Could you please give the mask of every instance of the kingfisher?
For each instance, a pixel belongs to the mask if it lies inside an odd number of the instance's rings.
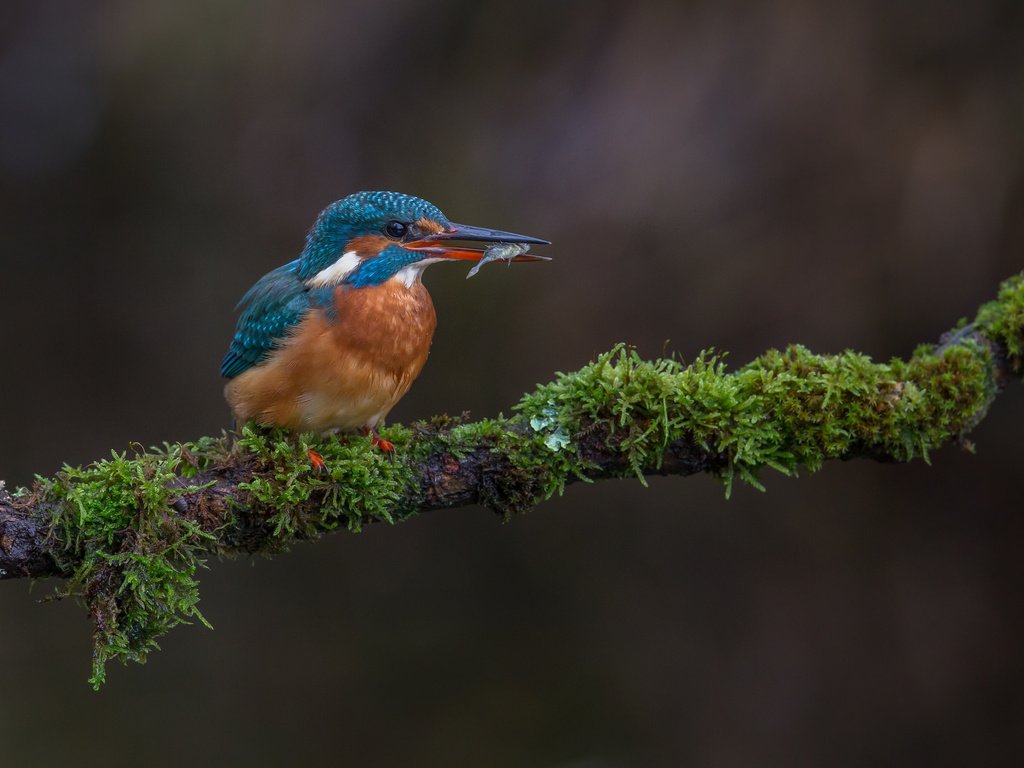
[[[372,444],[390,455],[395,448],[377,434],[376,427],[408,390],[426,362],[436,326],[435,308],[421,278],[426,266],[450,260],[480,261],[486,251],[448,241],[495,243],[550,244],[545,240],[509,232],[453,223],[433,204],[411,195],[385,191],[355,193],[328,205],[315,219],[298,258],[266,274],[242,297],[236,331],[220,370],[228,380],[224,392],[238,425],[250,420],[266,426],[279,426],[300,432],[360,431],[371,438]],[[544,258],[524,253],[508,260],[532,261]],[[323,460],[311,450],[310,459],[319,470]]]

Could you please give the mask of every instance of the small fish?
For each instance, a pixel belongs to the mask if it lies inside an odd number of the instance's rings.
[[[498,260],[510,262],[516,258],[525,254],[529,251],[531,245],[523,243],[499,242],[488,246],[485,250],[483,256],[479,262],[473,266],[467,275],[467,279],[474,276],[485,264]],[[549,258],[531,255],[530,260],[546,260]]]

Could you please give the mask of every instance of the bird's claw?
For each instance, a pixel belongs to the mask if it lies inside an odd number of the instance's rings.
[[[360,431],[371,438],[371,445],[377,448],[390,458],[393,458],[396,450],[393,443],[384,439],[373,429],[365,427]]]
[[[326,469],[326,462],[320,453],[312,449],[308,449],[307,453],[311,466],[317,473],[323,473]]]

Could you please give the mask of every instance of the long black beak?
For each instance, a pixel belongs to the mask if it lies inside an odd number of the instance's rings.
[[[500,230],[496,230],[460,224],[452,223],[450,230],[426,238],[432,240],[462,240],[486,242],[497,242],[524,243],[534,245],[550,245],[550,241],[533,237]]]
[[[510,232],[452,223],[448,230],[428,235],[417,241],[405,244],[403,248],[427,253],[432,257],[437,258],[478,261],[483,257],[484,249],[444,245],[444,241],[461,241],[499,243],[523,243],[533,245],[549,245],[550,241]],[[548,259],[527,253],[512,257],[509,261],[535,261]]]

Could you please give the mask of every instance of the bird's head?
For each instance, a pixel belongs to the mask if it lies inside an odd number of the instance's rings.
[[[509,242],[536,244],[549,244],[545,240],[507,232],[451,223],[436,206],[420,198],[395,192],[376,191],[355,193],[333,203],[321,212],[307,236],[306,244],[298,263],[298,276],[312,287],[328,287],[344,283],[357,287],[379,285],[396,276],[404,279],[409,286],[417,281],[427,265],[448,260],[480,261],[484,249],[446,244],[447,241]],[[513,260],[525,261],[537,258],[525,253]]]

